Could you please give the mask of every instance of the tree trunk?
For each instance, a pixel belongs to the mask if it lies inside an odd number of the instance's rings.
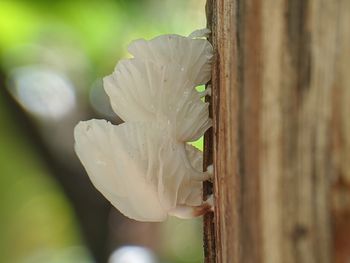
[[[264,0],[208,0],[207,7],[208,23],[212,31],[212,41],[215,52],[212,83],[212,114],[214,122],[212,134],[206,134],[206,163],[210,162],[212,151],[214,166],[215,217],[207,216],[205,220],[206,262],[259,263],[350,263],[350,0]],[[213,146],[207,141],[213,136]]]

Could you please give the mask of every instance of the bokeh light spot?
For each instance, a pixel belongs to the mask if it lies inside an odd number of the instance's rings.
[[[12,71],[10,88],[12,93],[20,104],[28,111],[38,117],[46,118],[59,119],[63,117],[73,109],[75,105],[75,95],[73,85],[64,75],[49,69],[36,66],[29,66],[15,69]]]
[[[111,256],[109,260],[109,263],[156,263],[157,261],[153,253],[148,249],[143,247],[135,246],[124,246],[114,251]]]

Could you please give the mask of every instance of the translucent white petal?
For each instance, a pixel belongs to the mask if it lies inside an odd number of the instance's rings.
[[[160,149],[159,156],[159,165],[160,169],[158,185],[159,197],[163,205],[166,206],[169,210],[179,205],[192,205],[201,203],[202,182],[194,179],[202,174],[201,172],[194,169],[190,159],[186,150],[185,144],[181,143],[177,143],[173,141],[173,142],[163,144]]]
[[[202,202],[202,194],[203,196],[202,187],[202,182],[195,180],[182,181],[182,186],[179,190],[179,194],[182,198],[182,200],[178,200],[178,204],[182,204],[188,206],[199,206]],[[187,157],[190,161],[191,165],[198,171],[203,171],[203,153],[196,148],[189,144],[185,144],[186,151]]]
[[[201,183],[193,179],[203,174],[192,167],[200,168],[201,160],[200,152],[190,146],[176,142],[171,136],[171,129],[166,124],[157,122],[141,123],[126,123],[115,126],[103,120],[91,120],[78,123],[75,129],[75,149],[91,180],[97,189],[117,208],[126,216],[141,221],[163,221],[167,216],[167,212],[178,205],[197,205],[201,203],[201,194],[202,188]]]
[[[201,101],[199,93],[195,91],[192,91],[183,95],[179,101],[178,104],[175,117],[176,120],[174,126],[177,140],[184,142],[189,142],[194,141],[198,139],[203,135],[206,130],[212,126],[212,121],[209,117],[209,103]]]
[[[140,146],[147,141],[143,134],[128,125],[123,124],[119,126],[115,126],[103,120],[89,120],[91,121],[81,122],[75,127],[75,149],[91,180],[94,185],[112,204],[126,216],[139,221],[163,221],[166,217],[166,212],[159,202],[158,195],[154,183],[146,180],[144,167],[147,166],[148,160],[145,158],[147,150],[153,151],[151,149]]]
[[[204,39],[194,39],[177,35],[162,35],[148,41],[143,39],[136,40],[129,45],[128,50],[135,58],[150,60],[161,65],[176,64],[187,73],[187,77],[195,86],[204,84],[209,81],[211,74],[211,66],[213,54],[213,49],[210,43]]]
[[[174,136],[181,141],[193,141],[200,137],[211,124],[208,118],[208,104],[201,101],[199,93],[194,89],[193,85],[187,78],[187,73],[178,66],[173,64],[167,65],[160,65],[148,60],[136,59],[121,60],[117,65],[113,74],[104,79],[104,87],[107,94],[109,95],[112,107],[117,114],[126,122],[149,121],[160,119],[166,122],[170,122],[174,127]]]

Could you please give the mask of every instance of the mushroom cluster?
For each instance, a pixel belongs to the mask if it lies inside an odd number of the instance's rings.
[[[211,208],[210,202],[202,202],[202,182],[210,177],[210,172],[203,172],[202,163],[202,152],[187,143],[199,139],[211,125],[207,104],[201,98],[209,93],[208,89],[204,92],[198,92],[195,88],[210,81],[213,49],[210,43],[204,38],[209,31],[205,29],[193,32],[189,37],[174,35],[163,35],[147,41],[142,39],[134,41],[129,45],[128,50],[133,57],[119,61],[113,73],[104,78],[104,89],[109,97],[113,110],[125,123],[118,125],[114,125],[107,121],[94,119],[80,122],[74,129],[75,150],[94,186],[125,216],[140,221],[164,221],[169,214],[182,218],[189,218],[203,214]]]

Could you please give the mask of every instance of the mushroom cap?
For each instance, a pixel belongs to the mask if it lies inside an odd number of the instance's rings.
[[[84,166],[94,186],[121,212],[127,217],[141,221],[162,221],[166,219],[169,211],[178,205],[187,205],[192,206],[201,204],[202,183],[192,179],[194,174],[200,173],[202,163],[201,152],[191,146],[178,142],[172,138],[169,126],[164,123],[156,122],[144,122],[126,123],[116,126],[104,120],[81,121],[75,128],[74,132],[76,153]]]
[[[127,122],[153,121],[159,119],[170,122],[173,126],[174,137],[180,141],[196,141],[211,125],[211,121],[208,117],[209,113],[208,104],[202,101],[200,95],[195,89],[193,84],[188,78],[186,71],[176,64],[166,64],[168,65],[157,64],[150,60],[134,59],[121,60],[117,65],[115,71],[110,75],[104,78],[104,88],[110,99],[112,107],[118,116]]]
[[[213,54],[213,48],[209,41],[205,39],[195,39],[191,37],[186,37],[174,34],[170,34],[166,35],[162,35],[149,40],[139,39],[132,42],[128,47],[128,51],[136,58],[153,61],[157,64],[164,65],[175,64],[183,68],[187,75],[189,80],[196,86],[205,84],[210,80],[211,74],[211,69]],[[195,37],[199,37],[199,35],[195,35]]]

